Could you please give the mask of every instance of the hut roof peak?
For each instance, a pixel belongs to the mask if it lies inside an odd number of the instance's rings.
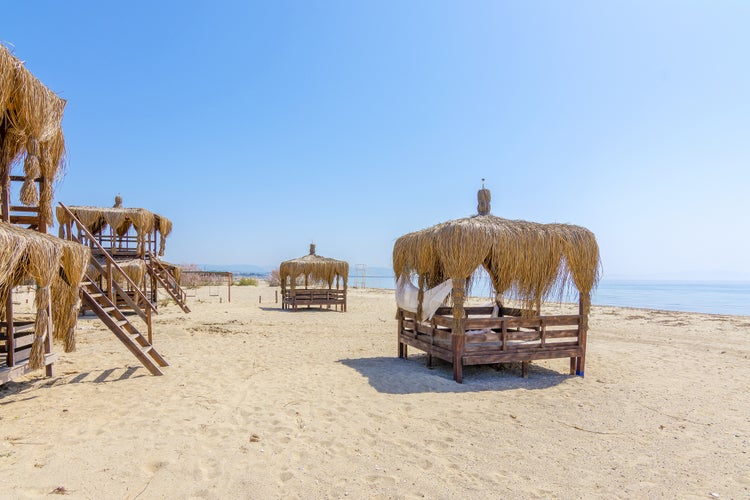
[[[491,195],[490,190],[485,188],[485,180],[486,179],[482,178],[482,188],[477,192],[478,205],[477,207],[478,215],[489,215],[491,206],[490,207]]]

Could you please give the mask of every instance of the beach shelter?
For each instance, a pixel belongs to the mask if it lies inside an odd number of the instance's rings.
[[[434,356],[452,363],[455,381],[462,382],[462,366],[521,361],[524,375],[531,360],[570,356],[572,373],[584,374],[585,351],[591,292],[598,280],[600,266],[598,246],[594,234],[586,228],[568,224],[545,224],[500,218],[490,213],[491,192],[483,186],[478,193],[478,214],[473,216],[449,221],[399,237],[393,247],[393,266],[397,284],[399,357],[406,357],[407,344],[427,352],[429,364]],[[465,303],[472,277],[478,269],[486,270],[495,292],[495,303],[492,307],[466,308]],[[578,315],[542,316],[541,305],[545,300],[572,291],[578,294]],[[434,298],[440,287],[449,289],[452,307],[440,307],[441,297]],[[506,296],[517,300],[521,307],[511,309],[503,303]]]
[[[0,46],[0,305],[0,384],[30,371],[45,367],[47,375],[52,375],[52,365],[56,357],[52,350],[52,338],[62,341],[66,352],[75,349],[74,331],[79,304],[78,294],[79,284],[89,258],[88,248],[73,242],[64,241],[46,234],[48,226],[52,223],[53,184],[62,169],[65,148],[61,121],[66,102],[36,79],[4,46]],[[34,307],[34,318],[23,318],[14,308],[14,288],[25,283],[35,284]],[[17,200],[11,198],[12,183],[21,183]],[[22,166],[24,175],[13,175],[13,168]]]
[[[74,215],[98,240],[100,244],[112,255],[116,256],[121,255],[129,257],[145,257],[148,253],[155,256],[163,256],[165,251],[165,242],[172,230],[172,222],[163,216],[143,208],[130,208],[122,206],[122,199],[118,194],[112,207],[68,206],[66,211],[63,207],[57,207],[57,218],[60,225],[59,229],[60,237],[64,239],[67,224]]]
[[[164,255],[166,240],[172,230],[172,222],[164,216],[143,208],[123,207],[122,199],[118,194],[112,207],[75,206],[58,206],[59,237],[78,240],[91,248],[94,259],[89,267],[88,277],[100,284],[105,293],[111,295],[111,286],[104,270],[108,259],[112,259],[117,265],[117,269],[112,276],[112,280],[119,280],[124,289],[138,303],[142,296],[146,297],[155,309],[158,304],[158,288],[162,287],[185,312],[191,311],[186,303],[186,295],[179,283],[179,272],[176,266],[159,259]],[[76,231],[73,222],[81,225],[85,231]],[[124,307],[128,306],[125,297],[118,305]],[[137,293],[131,283],[140,288],[142,293]]]
[[[346,312],[346,298],[349,264],[345,261],[338,260],[317,255],[315,245],[310,243],[310,253],[302,257],[282,262],[279,269],[282,295],[282,308],[296,310],[301,304],[309,307],[314,305],[339,308],[342,312]]]

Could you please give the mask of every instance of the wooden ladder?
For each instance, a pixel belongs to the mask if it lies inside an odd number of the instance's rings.
[[[79,291],[81,299],[105,324],[115,335],[148,370],[153,375],[162,375],[161,367],[169,366],[167,362],[156,350],[151,343],[135,326],[125,315],[99,287],[95,282],[86,277],[81,284]]]
[[[172,273],[153,255],[149,255],[149,257],[146,261],[149,274],[162,286],[177,304],[185,313],[189,313],[190,310],[186,303],[187,296],[185,292],[181,287]]]

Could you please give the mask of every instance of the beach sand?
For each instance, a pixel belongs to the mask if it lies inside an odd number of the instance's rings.
[[[409,360],[397,359],[394,291],[350,289],[348,313],[315,310],[283,311],[274,301],[276,289],[262,284],[257,287],[232,287],[231,303],[226,301],[226,289],[199,289],[189,301],[192,312],[185,315],[174,303],[161,307],[154,321],[154,344],[170,363],[162,377],[151,376],[99,320],[89,315],[79,320],[77,352],[60,354],[52,379],[39,372],[0,386],[0,498],[35,498],[57,493],[73,498],[548,498],[750,498],[750,318],[605,307],[592,308],[585,378],[568,376],[568,359],[533,362],[528,379],[520,378],[520,366],[464,368],[464,384],[455,384],[448,363],[427,369],[420,351],[411,348]]]

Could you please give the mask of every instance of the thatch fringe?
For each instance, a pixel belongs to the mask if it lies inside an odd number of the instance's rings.
[[[311,253],[303,257],[282,262],[279,269],[282,291],[286,289],[288,278],[293,291],[296,286],[296,280],[299,278],[303,279],[306,285],[311,285],[319,282],[323,282],[331,289],[335,280],[338,284],[342,281],[343,289],[347,288],[349,266],[348,262],[320,256],[316,255],[314,245],[311,245]]]
[[[52,317],[54,337],[65,342],[66,350],[74,344],[73,333],[78,311],[78,291],[85,267],[90,257],[89,249],[76,243],[15,226],[5,222],[0,222],[0,300],[6,301],[11,288],[20,284],[27,278],[33,278],[38,286],[35,301],[36,310],[35,337],[29,362],[29,367],[35,370],[44,366],[44,344],[46,340],[50,319],[49,311],[52,310]]]
[[[416,274],[420,276],[419,285],[422,289],[432,288],[447,278],[467,280],[467,292],[471,285],[470,280],[477,269],[484,268],[489,275],[495,292],[520,300],[524,310],[539,310],[541,302],[555,297],[561,298],[574,288],[587,296],[598,281],[600,265],[598,247],[593,233],[583,227],[565,224],[541,224],[524,221],[504,219],[487,214],[450,221],[400,237],[395,243],[393,251],[393,265],[396,278]],[[480,204],[489,202],[489,193],[480,192]]]
[[[138,252],[142,257],[145,253],[145,245],[148,234],[155,230],[160,234],[160,244],[159,255],[163,255],[166,238],[172,230],[172,222],[165,217],[141,208],[105,207],[69,206],[70,210],[92,234],[97,235],[108,226],[119,236],[123,236],[132,228],[136,233],[138,245]],[[56,215],[59,225],[60,237],[64,237],[64,226],[71,221],[66,211],[61,207],[57,207]]]
[[[74,244],[65,244],[62,250],[60,272],[56,274],[52,287],[52,302],[55,306],[55,312],[53,317],[54,327],[54,339],[63,343],[65,352],[75,351],[75,332],[80,306],[79,287],[90,258],[90,252],[85,246]]]
[[[146,262],[142,259],[115,259],[122,272],[113,270],[113,279],[121,286],[128,286],[128,281],[121,275],[123,274],[139,286],[142,282],[146,273]],[[92,279],[99,279],[100,273],[97,267],[89,263],[87,270],[88,277]],[[99,264],[106,268],[107,260],[102,257],[96,257]],[[105,276],[105,286],[109,286],[107,285]]]

